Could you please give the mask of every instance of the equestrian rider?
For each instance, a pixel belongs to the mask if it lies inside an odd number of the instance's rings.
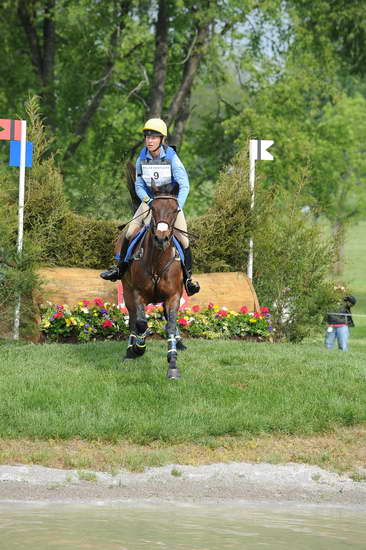
[[[123,240],[119,263],[114,267],[100,274],[103,279],[113,281],[121,279],[128,267],[128,262],[124,261],[131,237],[144,225],[148,225],[151,219],[150,206],[154,198],[151,186],[152,178],[156,186],[167,186],[172,189],[171,193],[177,197],[179,209],[175,223],[175,227],[179,230],[179,240],[182,245],[184,254],[184,263],[183,270],[185,287],[189,297],[200,290],[199,284],[191,280],[192,262],[191,254],[187,232],[187,225],[183,211],[183,208],[189,192],[189,181],[187,173],[181,161],[173,148],[167,147],[164,143],[167,133],[167,127],[165,122],[158,118],[152,118],[147,121],[143,129],[145,145],[136,161],[136,170],[135,191],[140,199],[141,203],[128,227]]]

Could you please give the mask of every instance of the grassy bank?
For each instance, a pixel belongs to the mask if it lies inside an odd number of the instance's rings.
[[[85,468],[125,466],[135,470],[145,466],[172,462],[183,463],[239,460],[298,461],[351,470],[362,466],[362,451],[366,438],[366,389],[365,340],[354,339],[349,353],[325,350],[321,341],[298,345],[231,342],[190,341],[188,350],[179,355],[183,378],[178,381],[166,381],[165,342],[151,341],[146,356],[132,363],[121,364],[123,344],[114,342],[82,345],[1,345],[0,396],[0,461],[6,463],[17,461]]]
[[[5,343],[0,349],[0,463],[30,463],[67,468],[109,470],[125,467],[133,471],[169,463],[196,464],[233,461],[303,462],[349,472],[358,480],[364,475],[357,470],[366,467],[364,452],[366,440],[366,283],[364,276],[366,265],[366,222],[362,222],[348,234],[345,280],[359,301],[354,309],[356,328],[351,330],[350,351],[345,354],[335,350],[329,351],[323,348],[323,330],[320,326],[318,336],[300,345],[190,340],[188,350],[179,356],[183,379],[171,382],[166,381],[165,341],[149,341],[147,355],[133,363],[121,364],[121,358],[125,343],[112,342],[82,345],[43,345]]]
[[[183,378],[176,383],[166,381],[165,342],[151,341],[146,356],[133,362],[121,363],[123,344],[111,342],[81,345],[3,346],[0,380],[0,437],[15,438],[22,437],[67,439],[77,437],[88,440],[99,439],[114,441],[124,439],[143,444],[158,440],[170,442],[195,441],[202,437],[249,433],[254,434],[278,432],[289,434],[311,434],[329,431],[335,426],[350,426],[366,421],[365,347],[363,341],[353,341],[351,352],[326,351],[320,343],[296,345],[194,340],[189,342],[189,349],[180,355]]]

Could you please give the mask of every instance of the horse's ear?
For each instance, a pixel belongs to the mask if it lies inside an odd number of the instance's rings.
[[[157,186],[156,187],[155,182],[153,178],[151,178],[151,188],[154,194],[157,194],[159,190]]]

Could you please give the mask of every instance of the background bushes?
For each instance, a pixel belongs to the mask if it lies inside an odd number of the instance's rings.
[[[316,216],[303,214],[299,197],[306,183],[301,176],[290,188],[298,189],[298,193],[263,185],[259,177],[256,182],[255,208],[250,210],[251,199],[248,187],[248,147],[239,152],[231,166],[221,172],[213,201],[204,215],[189,222],[189,231],[197,237],[191,236],[195,272],[246,271],[250,235],[254,240],[254,285],[261,304],[271,308],[277,339],[300,340],[318,326],[324,312],[333,300],[332,285],[329,275],[334,253],[334,244],[322,235]],[[47,153],[48,141],[39,113],[37,99],[31,98],[27,105],[27,118],[30,122],[30,138],[33,142],[35,151],[33,168],[27,172],[25,218],[25,244],[23,256],[18,259],[16,251],[17,211],[17,181],[5,175],[2,196],[1,270],[0,297],[2,308],[12,311],[16,295],[20,292],[24,298],[23,303],[31,304],[33,291],[41,284],[36,275],[38,265],[57,265],[103,269],[113,261],[115,239],[118,235],[117,224],[130,219],[132,212],[121,212],[121,220],[110,221],[86,218],[71,211],[64,193],[62,175],[55,165],[54,158]],[[27,317],[32,318],[31,307]]]

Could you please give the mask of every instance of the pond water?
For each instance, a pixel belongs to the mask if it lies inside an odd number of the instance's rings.
[[[191,550],[250,550],[254,549],[287,550],[334,550],[350,548],[366,550],[366,510],[297,505],[288,507],[266,505],[262,506],[245,503],[216,505],[165,503],[100,503],[92,504],[0,503],[0,550],[26,550],[133,550],[148,549]]]

